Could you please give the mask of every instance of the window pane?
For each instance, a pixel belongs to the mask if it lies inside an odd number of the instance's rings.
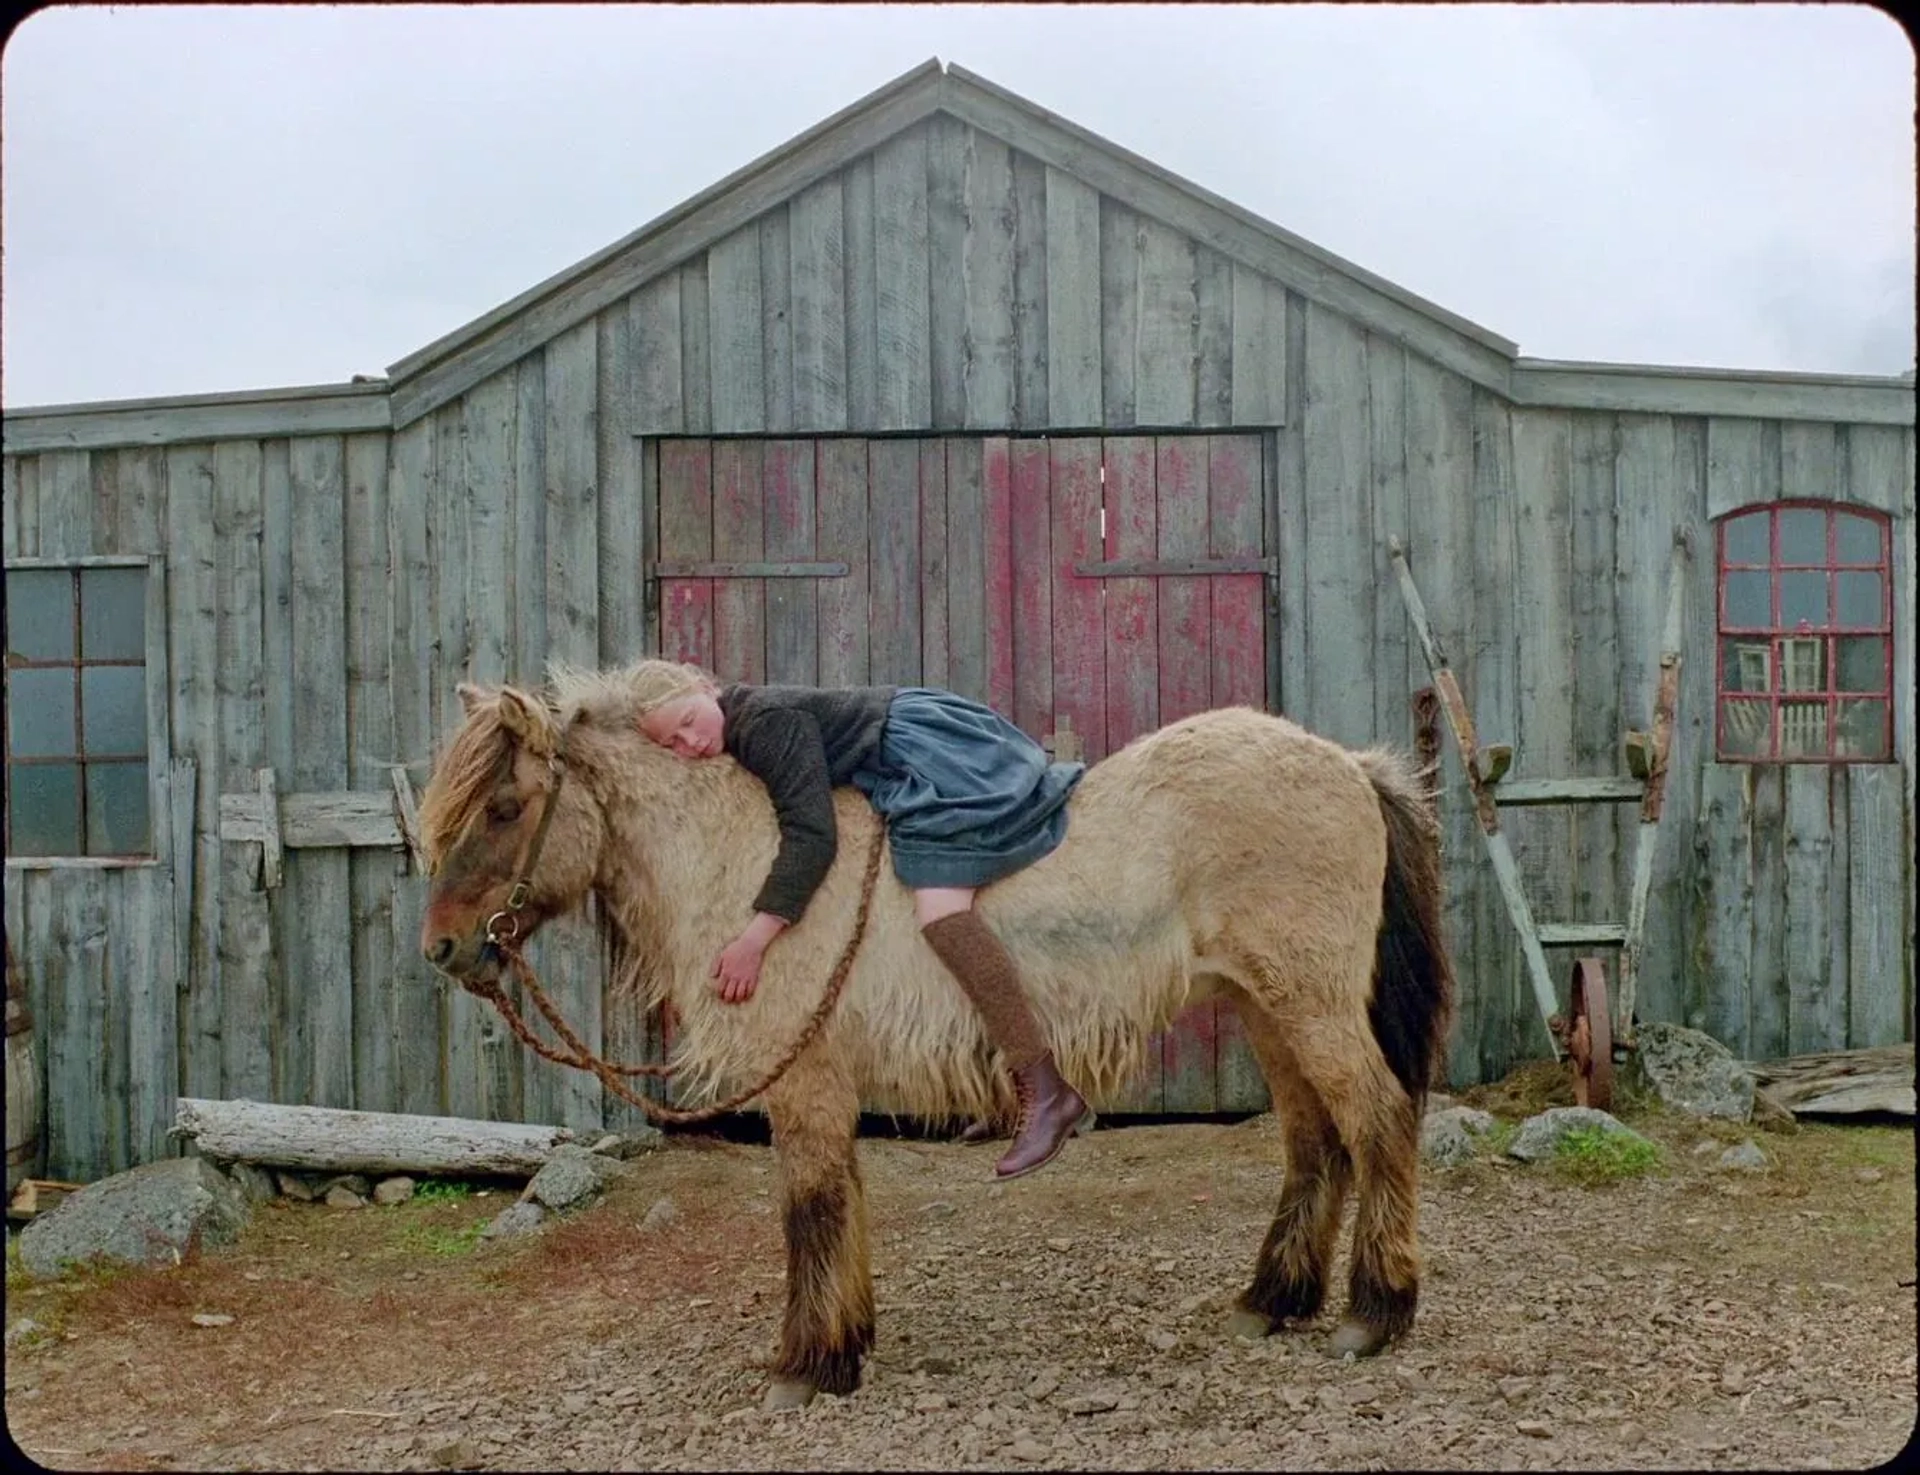
[[[1825,665],[1826,640],[1820,637],[1787,638],[1779,642],[1778,667],[1780,674],[1780,689],[1785,692],[1824,692],[1827,688]]]
[[[147,572],[144,568],[95,568],[81,571],[81,655],[92,660],[144,658],[144,624]]]
[[[1882,587],[1881,575],[1876,572],[1843,572],[1836,575],[1838,602],[1838,624],[1853,627],[1877,627],[1883,622]]]
[[[8,654],[34,661],[71,659],[74,653],[72,576],[66,570],[8,570],[5,575]]]
[[[150,850],[148,773],[145,763],[87,764],[87,852],[96,855],[142,855]]]
[[[1725,575],[1725,605],[1724,622],[1727,626],[1739,628],[1757,627],[1763,628],[1771,626],[1769,582],[1770,576],[1764,572],[1752,573],[1735,572]]]
[[[1764,565],[1770,563],[1769,531],[1769,514],[1763,511],[1733,518],[1724,525],[1724,558],[1727,563]]]
[[[12,757],[70,756],[76,752],[73,668],[65,667],[50,669],[12,669],[8,674],[9,739]]]
[[[1849,564],[1878,563],[1883,555],[1882,526],[1875,520],[1848,513],[1839,513],[1837,517],[1837,556],[1839,562]]]
[[[1781,626],[1794,629],[1803,623],[1815,626],[1825,626],[1828,622],[1828,574],[1814,572],[1796,572],[1779,574]]]
[[[83,667],[81,672],[83,736],[86,753],[124,755],[147,753],[147,723],[144,667]]]
[[[79,827],[79,771],[76,764],[53,765],[16,765],[10,766],[9,855],[81,855]]]
[[[1826,756],[1828,750],[1826,729],[1827,707],[1824,702],[1802,702],[1781,702],[1778,713],[1779,728],[1777,752],[1783,758]]]
[[[1887,687],[1886,642],[1883,637],[1839,637],[1837,641],[1837,688],[1843,691],[1864,692],[1881,692]]]
[[[1842,756],[1872,760],[1883,760],[1888,757],[1887,736],[1887,703],[1881,700],[1856,700],[1839,702],[1839,727],[1836,751]]]
[[[1770,690],[1771,645],[1766,641],[1728,639],[1724,642],[1722,678],[1726,691],[1765,692]]]
[[[1804,508],[1784,508],[1779,511],[1779,540],[1780,562],[1784,564],[1826,564],[1828,560],[1827,533],[1827,516],[1823,510]]]
[[[1723,698],[1721,752],[1727,757],[1763,757],[1770,752],[1768,725],[1770,708],[1766,702]]]

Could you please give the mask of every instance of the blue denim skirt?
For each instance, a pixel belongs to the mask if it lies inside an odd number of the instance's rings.
[[[1068,797],[1085,771],[1085,764],[1053,762],[1032,738],[986,706],[944,690],[908,687],[893,695],[879,750],[851,779],[886,822],[896,875],[907,887],[978,887],[1025,867],[1053,850],[1066,835]]]

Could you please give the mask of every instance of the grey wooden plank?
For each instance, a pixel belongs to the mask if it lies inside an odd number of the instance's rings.
[[[1786,968],[1786,924],[1788,881],[1785,851],[1785,785],[1783,766],[1756,767],[1752,784],[1751,845],[1753,887],[1751,917],[1752,938],[1748,982],[1748,1016],[1750,1059],[1780,1059],[1790,1053],[1789,995]]]
[[[784,204],[768,212],[759,222],[760,242],[764,411],[762,425],[766,433],[791,433],[795,424],[793,341],[791,303],[791,251],[789,206]]]
[[[979,440],[968,438],[947,441],[945,498],[946,532],[947,687],[976,701],[987,702],[986,589],[983,469],[983,448]]]
[[[700,257],[684,265],[679,272],[681,299],[683,386],[687,433],[706,434],[711,431],[711,355],[709,339],[709,295],[705,257]]]
[[[687,424],[683,378],[683,349],[682,300],[678,275],[668,271],[638,289],[631,297],[636,429],[646,434],[674,434],[686,432]]]
[[[1136,316],[1134,384],[1136,424],[1154,427],[1184,427],[1196,424],[1196,324],[1198,309],[1194,246],[1190,240],[1156,221],[1140,218]]]
[[[873,430],[906,430],[933,424],[929,270],[930,266],[927,131],[922,125],[885,142],[874,153],[874,262],[876,323],[876,403]]]
[[[1232,264],[1232,367],[1231,372],[1232,424],[1247,427],[1281,423],[1286,413],[1288,356],[1284,352],[1287,293],[1283,287],[1237,261]]]
[[[1747,1018],[1752,950],[1751,914],[1753,893],[1750,778],[1757,771],[1745,765],[1709,763],[1702,768],[1700,805],[1694,842],[1702,856],[1696,918],[1699,941],[1703,1028],[1740,1058],[1755,1058]]]
[[[547,633],[548,521],[547,510],[547,360],[544,354],[530,356],[516,368],[517,411],[513,441],[512,520],[510,547],[513,633],[511,671],[514,681],[526,686],[543,683],[550,655]]]
[[[1369,667],[1377,647],[1375,624],[1376,544],[1368,486],[1370,440],[1366,335],[1342,316],[1307,305],[1304,443],[1305,616],[1308,646],[1304,700],[1296,709],[1306,726],[1339,742],[1360,746],[1372,740],[1375,714],[1372,689],[1352,678]]]
[[[155,447],[125,448],[118,452],[118,516],[114,534],[118,551],[129,553],[163,552],[165,547],[166,507],[166,464],[164,452]]]
[[[265,457],[258,441],[225,441],[214,448],[214,482],[211,509],[220,603],[214,681],[219,752],[197,751],[198,783],[213,795],[245,789],[257,792],[255,772],[267,763],[264,541],[266,537]],[[269,1101],[273,1096],[272,1001],[278,978],[270,900],[259,881],[260,855],[250,847],[223,846],[211,874],[211,893],[195,890],[213,925],[219,987],[209,991],[211,1005],[218,1010],[217,1056],[212,1064],[227,1096]]]
[[[921,629],[921,682],[934,686],[950,686],[949,633],[949,571],[946,442],[931,438],[915,442],[919,451],[919,553]]]
[[[1828,872],[1822,880],[1827,956],[1822,960],[1822,976],[1827,996],[1822,1002],[1837,1049],[1851,1046],[1850,979],[1851,925],[1847,908],[1837,904],[1839,898],[1850,897],[1851,885],[1851,766],[1834,766],[1828,770],[1827,816],[1830,837]]]
[[[337,436],[295,440],[289,447],[293,541],[292,602],[287,614],[293,633],[292,701],[299,716],[298,738],[282,785],[289,789],[327,790],[345,788],[348,775],[344,522],[345,480],[344,446]],[[345,853],[307,850],[288,862],[280,959],[287,988],[287,1017],[302,1022],[305,1048],[288,1053],[289,1080],[304,1104],[349,1108],[353,1099],[353,1013],[350,869]]]
[[[1768,490],[1778,488],[1777,461],[1769,478],[1766,474],[1762,444],[1763,423],[1756,420],[1716,417],[1709,420],[1707,428],[1708,471],[1706,512],[1714,520],[1737,508],[1773,499]]]
[[[1572,729],[1571,773],[1586,776],[1616,774],[1621,770],[1618,659],[1614,595],[1616,560],[1615,535],[1614,424],[1612,415],[1579,415],[1572,422],[1570,499],[1571,562],[1569,572]],[[1569,817],[1574,846],[1572,920],[1624,919],[1626,899],[1618,883],[1620,817],[1607,808],[1574,811]]]
[[[592,666],[598,654],[597,335],[593,324],[586,322],[550,344],[546,351],[546,514],[548,527],[547,632],[551,659],[576,666]],[[596,1050],[603,1046],[603,985],[596,917],[576,914],[551,922],[536,941],[536,964],[553,1000],[583,1039]],[[523,1120],[554,1121],[577,1128],[597,1127],[602,1120],[601,1083],[591,1074],[530,1057],[523,1060]],[[521,1054],[523,1048],[509,1035],[501,1048]]]
[[[762,463],[761,503],[766,557],[771,561],[810,560],[814,557],[816,516],[816,446],[825,444],[802,440],[769,442]],[[779,578],[764,580],[766,680],[772,683],[814,685],[819,681],[818,590],[815,580]]]
[[[91,485],[85,510],[89,520],[89,548],[99,554],[117,554],[125,552],[118,535],[120,453],[116,448],[89,453],[88,464]]]
[[[966,192],[972,131],[943,113],[928,121],[928,132],[929,342],[930,346],[932,427],[946,431],[966,424],[967,318],[965,270],[967,231]]]
[[[38,555],[38,465],[36,456],[15,454],[9,449],[0,463],[0,555],[8,559]]]
[[[166,563],[164,555],[156,552],[148,557],[145,573],[143,628],[145,675],[145,720],[148,737],[148,794],[150,825],[149,852],[169,868],[175,858],[174,809],[171,791],[172,737],[170,714],[172,691],[167,614]]]
[[[795,429],[812,432],[846,429],[848,411],[845,204],[841,178],[836,176],[816,183],[795,197],[789,204],[791,305]]]
[[[920,525],[919,442],[901,439],[878,439],[869,444],[869,530],[871,558],[869,663],[871,680],[881,684],[918,685],[921,671]]]
[[[110,880],[105,872],[51,872],[45,874],[44,911],[50,925],[35,960],[48,976],[37,1017],[46,1054],[46,1117],[48,1168],[73,1181],[91,1181],[113,1173],[107,1120],[125,1099],[109,1075],[111,1055],[106,1039],[112,985],[108,952],[109,916],[103,893]],[[40,912],[42,908],[29,901],[30,910]]]
[[[1136,378],[1139,325],[1139,280],[1143,221],[1129,209],[1104,195],[1100,198],[1099,259],[1103,425],[1114,429],[1138,425]]]
[[[641,506],[640,441],[634,436],[631,401],[624,391],[631,378],[631,324],[625,313],[609,310],[597,318],[597,450],[598,652],[602,665],[624,664],[642,655],[644,646],[643,571],[646,560]],[[758,325],[755,313],[753,359],[758,364]]]
[[[1045,172],[1046,335],[1048,375],[1048,422],[1052,428],[1090,428],[1103,424],[1102,395],[1101,204],[1098,192],[1068,173],[1049,167]]]
[[[1047,190],[1046,167],[1026,154],[1012,154],[1014,259],[1013,320],[1015,344],[1014,426],[1035,431],[1049,427],[1049,420]]]
[[[1475,720],[1483,743],[1506,741],[1518,748],[1524,740],[1519,725],[1517,654],[1521,612],[1516,606],[1517,531],[1514,520],[1516,496],[1510,413],[1504,401],[1477,387],[1472,394],[1473,487],[1471,576],[1474,588],[1474,640],[1471,652]],[[1513,1060],[1549,1048],[1530,971],[1514,946],[1513,922],[1501,900],[1482,887],[1476,906],[1474,954],[1477,967],[1496,984],[1504,1042],[1491,1031],[1482,1041],[1482,1071],[1489,1080],[1507,1072]],[[1509,846],[1525,838],[1533,815],[1502,819]]]
[[[459,402],[466,469],[463,505],[456,514],[464,521],[468,550],[467,642],[469,679],[493,685],[517,676],[512,657],[512,606],[516,592],[510,560],[516,519],[513,503],[514,441],[519,420],[517,375],[510,370],[477,384]]]
[[[1915,670],[1915,608],[1914,436],[1912,431],[1857,424],[1846,429],[1844,496],[1849,501],[1896,514],[1891,527],[1891,552],[1893,668],[1897,673]],[[1894,758],[1906,772],[1911,787],[1915,768],[1915,683],[1909,679],[1894,681]]]
[[[1272,489],[1264,501],[1268,551],[1279,560],[1278,612],[1270,628],[1270,641],[1279,647],[1277,659],[1270,661],[1269,698],[1274,710],[1291,715],[1307,698],[1307,648],[1305,542],[1305,463],[1303,378],[1297,374],[1290,379],[1284,424],[1272,434]],[[1306,301],[1296,294],[1289,294],[1285,312],[1286,359],[1303,364],[1306,353]]]
[[[1373,541],[1368,553],[1374,610],[1373,713],[1371,729],[1377,740],[1395,743],[1411,752],[1412,736],[1411,692],[1430,683],[1426,667],[1412,640],[1407,615],[1384,552],[1395,536],[1405,545],[1409,538],[1406,426],[1406,353],[1399,345],[1370,333],[1366,338],[1368,430],[1367,462]],[[1274,353],[1272,341],[1242,347],[1240,314],[1244,306],[1264,325],[1263,287],[1257,278],[1243,291],[1243,268],[1234,269],[1234,393],[1236,421],[1247,423],[1242,410],[1242,370],[1262,352]],[[1272,418],[1284,415],[1284,404],[1273,407]],[[1250,387],[1263,396],[1266,390],[1257,383]]]
[[[759,226],[750,224],[719,241],[707,252],[710,389],[713,428],[716,433],[752,433],[765,428],[765,404],[762,289]],[[638,418],[634,428],[645,432],[657,428]],[[634,338],[635,353],[645,353],[645,344]]]
[[[392,648],[387,588],[393,576],[388,544],[387,435],[349,437],[345,449],[345,557],[348,751],[347,780],[355,789],[377,788],[397,760],[389,666]],[[350,854],[347,861],[351,930],[354,1107],[389,1112],[399,1110],[400,1042],[389,1013],[396,986],[394,908],[395,883],[407,865],[402,853],[373,851]]]
[[[689,526],[688,540],[711,538],[712,550],[721,566],[764,562],[768,457],[780,454],[773,443],[754,441],[721,442],[712,446],[712,498],[710,514],[700,517],[701,509],[683,504],[682,518],[687,524],[701,523],[697,533]],[[751,577],[722,577],[713,583],[712,667],[726,679],[757,683],[767,681],[767,580]]]
[[[1914,387],[1893,379],[1856,376],[1797,375],[1599,363],[1561,363],[1520,358],[1511,369],[1511,391],[1516,403],[1687,416],[1742,417],[1902,426],[1914,424]]]
[[[818,539],[816,551],[822,556],[844,560],[849,568],[846,577],[820,580],[818,590],[818,681],[829,686],[868,684],[871,666],[870,647],[875,631],[870,614],[870,535],[868,516],[869,442],[862,439],[833,439],[820,445],[816,494]]]
[[[1012,156],[1004,142],[974,132],[969,139],[965,177],[964,232],[961,265],[964,300],[964,424],[971,429],[1004,430],[1014,425],[1017,376],[1015,325],[1015,215]]]
[[[40,457],[40,525],[43,557],[76,558],[94,553],[91,510],[93,491],[90,452],[82,450],[44,451]]]
[[[1459,679],[1470,705],[1475,701],[1477,674],[1467,658],[1474,648],[1471,532],[1473,469],[1471,384],[1411,354],[1407,359],[1405,412],[1409,527],[1408,561],[1430,615],[1435,636],[1460,669]],[[1442,928],[1457,957],[1466,963],[1457,970],[1456,1023],[1450,1045],[1450,1074],[1459,1081],[1480,1078],[1488,1039],[1499,1040],[1498,1024],[1507,1018],[1504,972],[1476,953],[1475,912],[1482,890],[1495,885],[1454,744],[1442,741],[1442,850],[1447,886]],[[1502,955],[1518,947],[1518,938],[1508,937]]]
[[[1901,770],[1894,765],[1853,765],[1848,772],[1847,826],[1849,869],[1845,918],[1848,934],[1847,1046],[1855,1048],[1895,1044],[1911,1038],[1914,977],[1914,896],[1908,811]]]
[[[1233,265],[1224,256],[1203,246],[1193,248],[1196,312],[1194,335],[1196,389],[1194,420],[1200,426],[1225,426],[1233,423]]]
[[[171,700],[169,713],[173,755],[194,760],[202,777],[198,799],[190,882],[195,902],[188,959],[182,1052],[183,1085],[194,1091],[222,1089],[222,975],[220,963],[220,855],[217,837],[217,796],[220,785],[222,724],[219,720],[222,608],[233,618],[218,556],[220,480],[212,446],[179,446],[166,451],[169,565],[167,583]],[[230,596],[244,610],[242,594]]]
[[[1623,412],[1615,421],[1613,608],[1618,689],[1613,751],[1602,772],[1620,772],[1624,763],[1619,745],[1626,728],[1651,732],[1669,592],[1668,583],[1676,507],[1674,430],[1671,419]],[[1683,1013],[1682,957],[1673,950],[1644,947],[1636,969],[1635,991],[1637,1012],[1645,1019],[1677,1021]],[[1676,839],[1685,829],[1664,823],[1656,835],[1655,880],[1648,894],[1646,933],[1670,938],[1679,932],[1672,914],[1685,902],[1675,881],[1683,846]],[[1624,806],[1616,812],[1616,890],[1622,919],[1630,904],[1632,875],[1639,847],[1639,816]]]
[[[151,447],[241,439],[378,430],[389,427],[391,418],[384,385],[361,388],[350,386],[322,386],[302,391],[274,390],[246,391],[237,395],[186,397],[171,403],[161,400],[136,402],[123,407],[106,402],[65,407],[53,413],[44,408],[8,412],[5,443],[9,455],[55,450],[76,451],[133,446]]]
[[[642,536],[642,569],[653,555],[665,546],[660,539],[660,441],[646,437],[639,442],[639,489]],[[643,587],[643,649],[650,654],[657,655],[661,652],[661,612],[658,601],[645,600]]]
[[[430,649],[434,634],[435,571],[429,551],[429,507],[434,495],[432,419],[418,421],[392,436],[388,484],[388,540],[393,572],[388,594],[389,643],[388,681],[397,759],[406,769],[410,785],[418,791],[430,776],[434,740],[433,689],[437,681],[436,666],[420,654]],[[392,929],[396,974],[389,1009],[395,1040],[398,1110],[418,1114],[446,1114],[450,1109],[445,1093],[440,988],[419,952],[419,928],[425,901],[425,878],[411,870],[395,883]]]
[[[1784,906],[1782,946],[1787,1009],[1788,1054],[1798,1054],[1846,1047],[1846,981],[1829,977],[1830,951],[1829,927],[1833,895],[1829,889],[1833,844],[1829,808],[1830,771],[1823,765],[1785,765]]]
[[[1652,913],[1646,933],[1647,952],[1671,955],[1680,977],[1684,1004],[1683,1021],[1692,1027],[1706,1029],[1705,980],[1694,962],[1703,935],[1697,911],[1705,886],[1705,856],[1697,842],[1704,770],[1713,759],[1715,686],[1714,634],[1717,599],[1713,529],[1706,519],[1706,422],[1696,419],[1676,421],[1670,502],[1690,550],[1682,610],[1681,669],[1662,825],[1671,826],[1672,872],[1684,898]]]
[[[944,81],[931,64],[835,116],[780,149],[738,171],[645,227],[390,367],[395,384],[394,424],[403,426],[664,272],[704,250],[713,242],[772,210],[810,183],[840,171],[846,164],[928,116],[944,91]]]
[[[876,427],[878,414],[878,310],[876,268],[875,161],[871,155],[853,161],[842,177],[846,370],[846,426],[866,432]]]
[[[1834,500],[1843,488],[1837,456],[1837,431],[1832,424],[1813,422],[1788,422],[1781,425],[1781,495],[1788,499]]]

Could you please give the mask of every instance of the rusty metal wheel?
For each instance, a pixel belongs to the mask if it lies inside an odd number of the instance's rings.
[[[1577,1104],[1609,1111],[1613,1081],[1613,1049],[1610,1012],[1603,960],[1586,956],[1576,961],[1572,980],[1566,1041],[1573,1074],[1574,1095]]]

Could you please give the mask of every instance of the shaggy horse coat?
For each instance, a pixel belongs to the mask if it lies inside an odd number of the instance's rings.
[[[978,893],[977,910],[1013,955],[1063,1074],[1096,1099],[1138,1070],[1147,1040],[1188,1003],[1221,994],[1238,1008],[1284,1129],[1286,1168],[1277,1213],[1235,1314],[1235,1330],[1265,1332],[1318,1312],[1349,1181],[1359,1202],[1347,1312],[1333,1349],[1370,1353],[1410,1326],[1417,1297],[1417,1151],[1420,1114],[1448,1025],[1452,976],[1441,940],[1438,837],[1429,798],[1410,766],[1386,751],[1350,752],[1276,716],[1237,707],[1198,714],[1141,737],[1088,770],[1070,802],[1068,837],[1054,853]],[[428,960],[455,978],[498,976],[484,928],[519,874],[559,765],[566,775],[519,923],[521,938],[595,893],[624,938],[627,967],[609,1007],[674,1007],[677,1063],[689,1103],[754,1083],[797,1038],[853,928],[864,860],[878,819],[857,791],[835,792],[840,853],[804,915],[766,953],[759,990],[743,1006],[720,1003],[708,980],[712,960],[744,923],[779,842],[765,788],[728,758],[683,760],[642,737],[625,673],[559,672],[546,696],[462,686],[466,713],[422,801],[423,842],[434,871],[421,937]],[[853,1390],[874,1331],[865,1206],[853,1140],[862,1104],[915,1116],[985,1116],[1005,1106],[1003,1081],[977,1016],[916,927],[911,898],[883,864],[864,943],[833,1018],[766,1096],[784,1192],[788,1303],[770,1404]]]

